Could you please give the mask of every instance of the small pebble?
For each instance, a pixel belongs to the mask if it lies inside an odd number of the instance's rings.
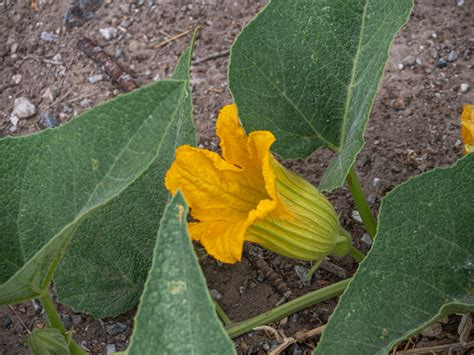
[[[63,324],[67,331],[71,329],[73,324],[72,321],[71,317],[67,314],[66,314],[61,317],[61,319]]]
[[[269,344],[266,342],[265,341],[262,345],[262,349],[265,351],[269,351],[270,349],[270,344]]]
[[[436,48],[432,48],[430,51],[431,58],[432,56],[435,59],[439,58],[438,57],[438,50]]]
[[[460,86],[460,91],[463,93],[467,93],[469,91],[470,87],[470,85],[466,83],[462,83]]]
[[[45,31],[43,31],[40,36],[41,40],[45,41],[46,42],[51,42],[56,40],[60,37],[59,36],[53,33]]]
[[[81,315],[78,314],[74,314],[70,317],[72,318],[72,322],[74,326],[77,326],[82,323],[82,319]]]
[[[373,187],[378,190],[379,189],[381,188],[382,184],[382,180],[376,177],[373,180]]]
[[[42,113],[40,121],[44,128],[51,128],[59,126],[59,122],[58,121],[50,112],[47,112],[43,114]]]
[[[83,107],[90,107],[91,105],[91,100],[87,98],[84,99],[80,101],[80,105]]]
[[[456,5],[460,7],[464,6],[465,2],[465,0],[456,0]]]
[[[370,247],[372,244],[373,243],[371,238],[370,237],[366,232],[361,238],[361,242]]]
[[[417,57],[416,59],[416,63],[417,65],[421,65],[422,63],[421,59]]]
[[[13,324],[13,322],[11,316],[9,314],[5,314],[3,320],[3,324],[5,329],[10,329]]]
[[[455,143],[455,146],[458,147],[462,144],[462,141],[459,139],[457,139]]]
[[[105,28],[100,28],[99,31],[102,37],[107,41],[117,37],[118,33],[118,31],[116,28],[112,27],[109,27]]]
[[[114,353],[116,352],[116,348],[115,344],[107,344],[106,347],[106,353]]]
[[[449,52],[447,60],[450,62],[455,62],[458,58],[458,52],[454,50],[453,50]]]
[[[294,268],[294,270],[296,274],[299,278],[303,285],[308,286],[310,285],[310,280],[307,279],[307,275],[310,270],[310,269],[307,268],[300,265],[295,265]]]
[[[406,105],[405,101],[403,97],[398,97],[392,101],[392,107],[396,110],[400,110],[398,111],[404,110],[406,109]]]
[[[117,323],[110,324],[106,326],[106,330],[107,334],[114,336],[119,334],[123,332],[127,329],[127,326],[124,324],[119,322],[115,322]]]
[[[415,57],[410,55],[410,56],[405,57],[402,61],[402,64],[406,66],[412,66],[416,64],[416,59]]]
[[[11,115],[10,117],[10,121],[15,128],[18,124],[19,120],[17,116],[15,115]]]
[[[214,289],[211,289],[210,292],[211,296],[217,301],[221,300],[222,299],[222,295],[221,294],[218,290]]]
[[[376,200],[376,196],[371,194],[370,194],[367,199],[367,200],[369,204],[369,205],[373,205],[374,204]]]
[[[359,223],[363,223],[362,219],[361,218],[360,214],[357,210],[353,210],[351,215],[354,220]]]
[[[441,69],[447,67],[448,64],[445,59],[441,58],[439,58],[436,63],[436,67],[437,67]]]
[[[20,119],[27,118],[32,116],[36,113],[36,109],[35,105],[30,102],[27,98],[23,97],[19,97],[15,99],[14,104],[14,108],[12,114],[16,116]]]
[[[22,78],[22,75],[21,74],[17,74],[12,76],[12,81],[17,85],[21,82]]]
[[[39,301],[34,299],[34,300],[31,301],[33,308],[35,312],[35,313],[40,314],[43,309],[43,308],[40,302]]]
[[[93,75],[88,78],[88,81],[92,84],[94,84],[98,82],[103,80],[103,75],[101,74],[96,74],[98,75]]]
[[[397,66],[398,70],[400,70],[400,71],[404,69],[404,65],[401,63],[400,62]]]

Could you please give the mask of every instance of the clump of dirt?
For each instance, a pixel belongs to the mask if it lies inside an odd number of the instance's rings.
[[[194,114],[201,146],[216,151],[215,122],[219,108],[233,100],[227,89],[226,71],[228,62],[227,51],[240,30],[265,4],[264,0],[221,1],[211,0],[189,1],[146,0],[126,1],[94,1],[38,0],[38,11],[33,10],[29,1],[6,1],[0,3],[0,136],[30,134],[50,126],[63,123],[93,106],[120,94],[120,90],[100,68],[77,48],[77,42],[85,37],[94,41],[119,65],[132,76],[139,86],[169,76],[180,54],[189,43],[191,32],[177,39],[172,38],[198,25],[202,28],[196,45],[192,75]],[[413,176],[436,167],[452,164],[462,155],[459,121],[463,103],[474,102],[472,75],[472,61],[474,38],[472,31],[474,3],[470,1],[451,1],[419,0],[410,20],[397,36],[392,48],[380,92],[375,102],[366,134],[366,146],[357,161],[357,169],[373,210],[377,211],[382,197],[395,186]],[[283,297],[268,280],[246,258],[234,265],[223,265],[209,257],[197,246],[201,262],[211,292],[233,321],[244,320],[274,307]],[[60,306],[60,311],[67,326],[76,331],[76,340],[94,353],[121,351],[127,347],[133,324],[133,311],[114,319],[94,320],[85,314],[77,314]],[[21,354],[29,352],[24,344],[28,329],[45,324],[44,315],[36,303],[29,302],[12,307],[0,306],[0,348],[2,354]],[[295,296],[340,280],[337,273],[321,270],[308,286],[300,276],[310,265],[263,251],[263,258],[275,272],[282,277]],[[330,300],[287,317],[273,325],[290,337],[300,330],[314,328],[326,323],[336,304],[336,300]],[[345,226],[354,236],[356,247],[368,251],[369,244],[362,226],[354,213],[355,208],[347,187],[329,194]],[[323,149],[303,160],[288,161],[284,164],[317,185],[331,154]],[[277,342],[264,332],[253,332],[235,340],[241,354],[263,353],[277,346]],[[444,325],[442,334],[434,338],[427,335],[421,335],[414,339],[419,346],[449,338],[455,327]],[[12,118],[16,100],[22,96],[36,108],[22,117]],[[349,276],[355,272],[356,264],[349,258],[330,258]],[[299,354],[309,351],[317,338],[311,342],[292,346],[288,353]],[[446,324],[451,325],[457,319],[451,318]]]

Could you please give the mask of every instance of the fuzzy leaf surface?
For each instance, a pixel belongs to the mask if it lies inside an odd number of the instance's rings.
[[[195,254],[187,229],[188,208],[181,193],[179,191],[172,199],[166,209],[161,221],[154,253],[153,262],[140,303],[135,321],[135,328],[127,354],[194,354],[199,355],[216,354],[236,354],[233,344],[226,333],[217,316],[206,283]]]
[[[413,5],[412,0],[387,1],[383,0],[272,0],[265,8],[239,35],[232,48],[229,70],[229,85],[239,110],[239,115],[247,130],[270,130],[278,137],[273,149],[284,158],[301,158],[324,146],[331,148],[336,153],[323,177],[319,188],[325,192],[341,186],[364,143],[364,132],[388,55],[389,47],[396,33],[406,21]]]
[[[43,131],[30,136],[4,138],[0,141],[0,242],[0,304],[17,302],[41,296],[45,292],[58,264],[84,220],[113,200],[137,181],[157,159],[168,144],[174,130],[187,95],[187,82],[182,80],[168,80],[156,83],[110,101],[91,110],[60,127]],[[104,215],[107,224],[118,223],[116,215]],[[79,269],[88,270],[88,264],[79,263],[74,266]],[[137,269],[136,265],[128,265],[127,270],[131,275]],[[75,279],[74,287],[79,291],[84,285]],[[121,247],[134,250],[133,240]],[[110,246],[109,253],[119,257],[120,253]],[[110,302],[102,297],[102,302]],[[111,285],[111,298],[114,291]],[[82,240],[87,244],[91,240]],[[123,213],[120,218],[126,217]]]
[[[61,333],[60,331],[54,328],[45,328],[43,329],[35,328],[27,338],[27,342],[31,351],[32,355],[70,355],[69,345],[65,337]]]
[[[360,266],[353,280],[341,299],[314,354],[387,354],[396,343],[418,332],[432,322],[450,313],[465,313],[474,311],[474,154],[470,154],[449,168],[437,169],[413,178],[396,188],[383,199],[379,220],[379,229],[371,251]]]
[[[192,118],[192,98],[189,83],[189,69],[193,47],[192,43],[182,55],[174,72],[173,79],[185,81],[185,95],[175,116],[171,117],[167,131],[163,134],[161,145],[155,158],[146,170],[119,196],[95,213],[81,225],[73,242],[55,276],[56,287],[59,301],[77,310],[81,310],[100,318],[117,315],[125,312],[138,302],[151,264],[153,250],[160,219],[169,196],[164,184],[164,177],[174,158],[176,147],[183,144],[195,145],[196,141],[194,124]]]

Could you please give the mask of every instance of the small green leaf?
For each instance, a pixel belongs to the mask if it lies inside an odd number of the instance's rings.
[[[154,253],[153,264],[148,277],[135,320],[135,328],[127,354],[203,354],[236,354],[233,344],[225,332],[217,316],[207,288],[205,280],[194,252],[192,244],[187,231],[187,219],[188,209],[182,195],[179,191],[172,199],[166,209],[161,221]]]
[[[229,68],[229,85],[239,110],[239,116],[248,130],[262,129],[271,130],[278,138],[273,148],[285,158],[297,158],[307,156],[320,147],[326,146],[337,152],[321,180],[320,190],[328,191],[341,186],[364,143],[364,132],[388,55],[388,50],[395,34],[406,21],[413,5],[413,0],[364,0],[358,1],[336,0],[272,0],[258,16],[243,30],[232,47],[231,60]]]
[[[432,322],[450,313],[474,311],[474,154],[470,154],[459,161],[451,168],[434,170],[412,179],[396,188],[383,199],[380,214],[378,232],[372,249],[360,267],[349,287],[344,294],[322,337],[315,354],[387,354],[396,343],[418,332]]]
[[[54,328],[47,328],[41,329],[35,328],[32,332],[27,338],[27,342],[33,355],[69,355],[70,353],[67,341],[60,331]]]
[[[170,118],[170,125],[164,134],[156,157],[146,171],[117,198],[96,212],[81,225],[73,242],[55,276],[55,281],[59,301],[77,310],[87,312],[97,318],[113,316],[126,312],[139,301],[151,262],[159,221],[169,196],[168,192],[164,186],[164,177],[175,156],[176,147],[185,144],[196,145],[195,129],[192,117],[192,99],[189,81],[189,71],[194,41],[193,37],[193,42],[181,56],[172,78],[185,81],[185,95],[175,116]],[[153,103],[142,102],[142,106],[146,104],[153,106]]]
[[[134,185],[163,154],[163,149],[174,150],[175,138],[181,123],[184,102],[189,95],[186,80],[168,80],[159,82],[119,97],[95,108],[59,128],[46,130],[30,136],[0,138],[0,246],[0,299],[0,304],[21,302],[28,299],[40,297],[45,291],[58,264],[82,222],[95,212],[100,213],[102,207],[112,201],[128,188]],[[127,271],[131,273],[148,263],[141,258],[142,246],[129,241],[119,244],[124,249],[136,255],[137,264],[127,264]],[[124,250],[117,251],[115,244],[109,250],[109,262],[117,262]],[[101,223],[118,224],[117,215],[103,214]],[[89,270],[85,264],[76,264],[75,268],[85,272]],[[110,289],[112,302],[116,288],[111,279]],[[76,280],[74,286],[78,291],[83,286]],[[83,243],[90,243],[91,239],[84,239]],[[125,219],[126,215],[122,214],[118,217]],[[103,297],[102,302],[111,301]],[[92,234],[92,241],[98,235]],[[156,220],[160,216],[155,212]]]

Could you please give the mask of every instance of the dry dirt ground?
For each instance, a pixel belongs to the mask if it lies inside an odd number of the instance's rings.
[[[198,60],[227,50],[242,27],[264,5],[266,1],[236,0],[176,0],[107,1],[97,6],[88,6],[98,1],[38,0],[38,12],[25,0],[9,1],[0,1],[0,136],[30,134],[57,122],[61,124],[93,106],[119,94],[120,90],[98,67],[75,46],[83,36],[94,40],[142,85],[169,75],[191,35],[186,35],[159,48],[154,48],[167,39],[199,24],[202,28],[193,57]],[[377,211],[381,197],[395,186],[413,176],[436,167],[450,165],[463,154],[460,136],[460,115],[463,103],[474,102],[473,87],[474,0],[419,0],[416,5],[410,20],[397,36],[392,48],[380,92],[376,100],[366,134],[366,147],[358,158],[357,169],[373,209]],[[247,259],[235,265],[225,266],[204,255],[202,264],[210,290],[233,321],[239,321],[256,315],[275,306],[281,296],[268,280],[255,270]],[[192,66],[192,79],[195,119],[199,133],[199,145],[215,150],[218,143],[214,131],[216,115],[220,107],[231,102],[226,79],[227,55]],[[75,329],[77,340],[93,353],[101,353],[125,350],[131,331],[134,311],[114,319],[96,320],[60,307],[66,327]],[[35,303],[30,302],[0,309],[0,354],[21,354],[29,352],[24,344],[28,329],[44,324],[44,315]],[[338,280],[344,275],[320,270],[309,286],[302,281],[301,275],[309,265],[265,252],[264,257],[275,271],[281,275],[296,296]],[[326,323],[337,301],[331,300],[286,318],[273,325],[289,336],[302,329],[311,329]],[[354,207],[348,190],[344,188],[329,195],[348,230],[352,232],[357,246],[363,250],[368,249],[361,224],[353,218]],[[285,162],[316,185],[326,165],[330,152],[320,151],[304,160]],[[261,332],[255,332],[235,340],[241,354],[264,353],[276,345],[275,340]],[[456,341],[457,317],[450,317],[440,333],[415,336],[412,341],[419,347]],[[16,121],[10,117],[17,97],[25,97],[36,106],[36,115]],[[350,258],[332,259],[349,277],[355,270],[355,265]],[[288,349],[289,354],[307,354],[316,341],[317,337],[308,344],[295,345]],[[82,20],[77,17],[79,11],[71,11],[72,2],[87,5]]]

